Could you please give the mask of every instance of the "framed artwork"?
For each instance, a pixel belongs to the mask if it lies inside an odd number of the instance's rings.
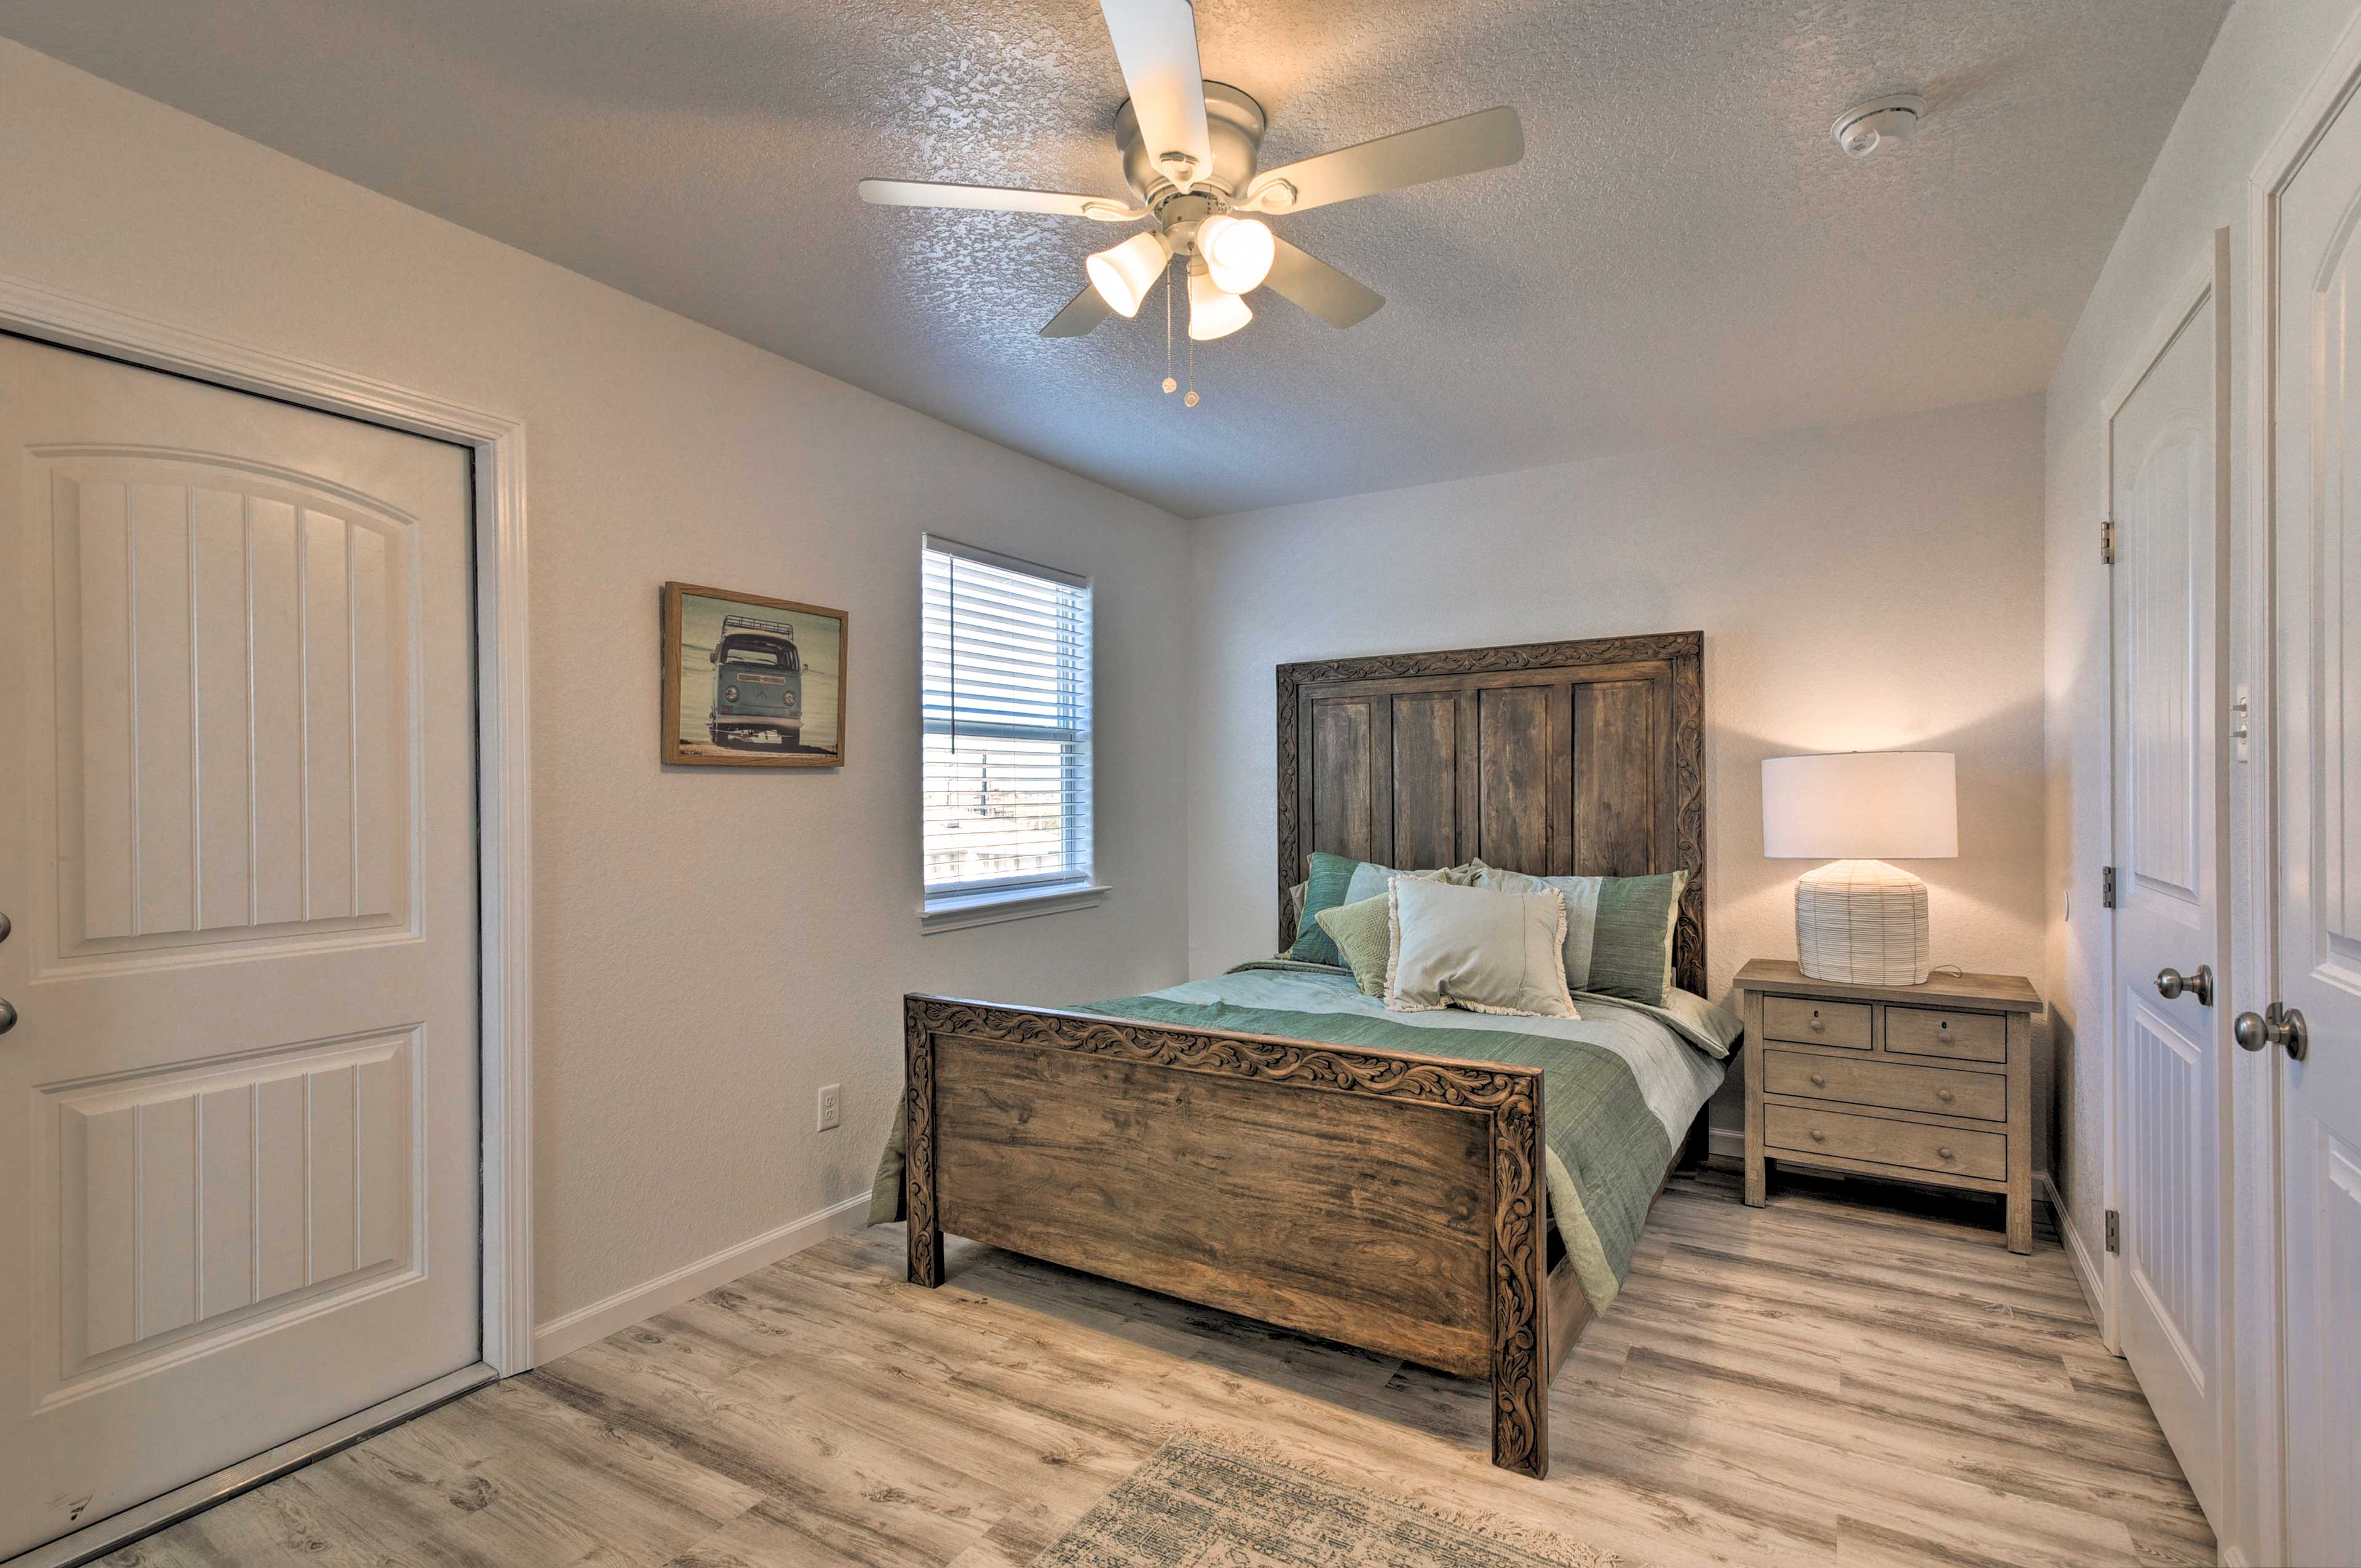
[[[849,617],[843,610],[673,581],[662,592],[663,687],[659,759],[665,763],[705,766],[836,767],[843,762],[846,707],[845,677]]]

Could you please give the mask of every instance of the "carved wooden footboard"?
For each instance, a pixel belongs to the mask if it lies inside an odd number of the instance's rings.
[[[912,995],[906,999],[909,1278],[939,1285],[946,1232],[1378,1353],[1491,1381],[1494,1464],[1538,1478],[1547,1468],[1547,1387],[1586,1315],[1566,1267],[1555,1280],[1546,1271],[1543,1080],[1537,1069]]]

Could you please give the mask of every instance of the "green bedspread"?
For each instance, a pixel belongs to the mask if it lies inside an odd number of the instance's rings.
[[[1679,1135],[1723,1077],[1722,1054],[1737,1037],[1736,1019],[1696,998],[1685,998],[1677,1013],[1580,995],[1580,1019],[1524,1018],[1465,1013],[1389,1014],[1337,970],[1266,961],[1153,993],[1084,1004],[1071,1010],[1133,1020],[1536,1067],[1543,1070],[1551,1215],[1594,1313],[1607,1310],[1628,1271],[1639,1234]],[[873,1192],[872,1223],[901,1218],[903,1124],[899,1115]]]

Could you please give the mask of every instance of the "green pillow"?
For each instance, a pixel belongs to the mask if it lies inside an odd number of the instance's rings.
[[[1313,852],[1310,858],[1310,875],[1298,920],[1296,939],[1284,956],[1293,960],[1345,968],[1345,959],[1318,919],[1322,912],[1385,894],[1389,878],[1399,874],[1463,885],[1475,885],[1476,866],[1411,872],[1403,872],[1325,852]]]
[[[1319,915],[1342,904],[1353,873],[1361,862],[1351,859],[1316,851],[1310,858],[1310,872],[1296,936],[1287,957],[1299,961],[1343,967],[1345,959],[1319,920]]]
[[[1485,866],[1479,873],[1477,885],[1501,891],[1529,893],[1554,887],[1565,896],[1568,916],[1565,952],[1568,988],[1662,1007],[1672,982],[1674,934],[1680,900],[1689,874],[1686,871],[1641,877],[1537,877]]]
[[[1323,910],[1316,918],[1351,969],[1357,986],[1365,995],[1383,995],[1390,941],[1389,899],[1381,895]]]

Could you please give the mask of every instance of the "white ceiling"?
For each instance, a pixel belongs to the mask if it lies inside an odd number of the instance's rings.
[[[1076,341],[1035,335],[1082,283],[1082,258],[1123,230],[1060,218],[869,208],[853,192],[867,174],[1123,192],[1108,127],[1124,89],[1093,0],[0,0],[0,33],[344,176],[967,429],[1192,516],[2021,393],[2041,388],[2224,13],[2226,0],[1199,0],[1205,73],[1254,93],[1270,115],[1263,166],[1505,102],[1523,115],[1529,152],[1521,166],[1279,219],[1273,226],[1389,297],[1369,322],[1339,333],[1264,292],[1249,328],[1197,354],[1198,409],[1160,394],[1165,334],[1158,306]],[[1828,138],[1831,117],[1853,100],[1909,88],[1931,101],[1921,136],[1900,151],[1852,165]]]

